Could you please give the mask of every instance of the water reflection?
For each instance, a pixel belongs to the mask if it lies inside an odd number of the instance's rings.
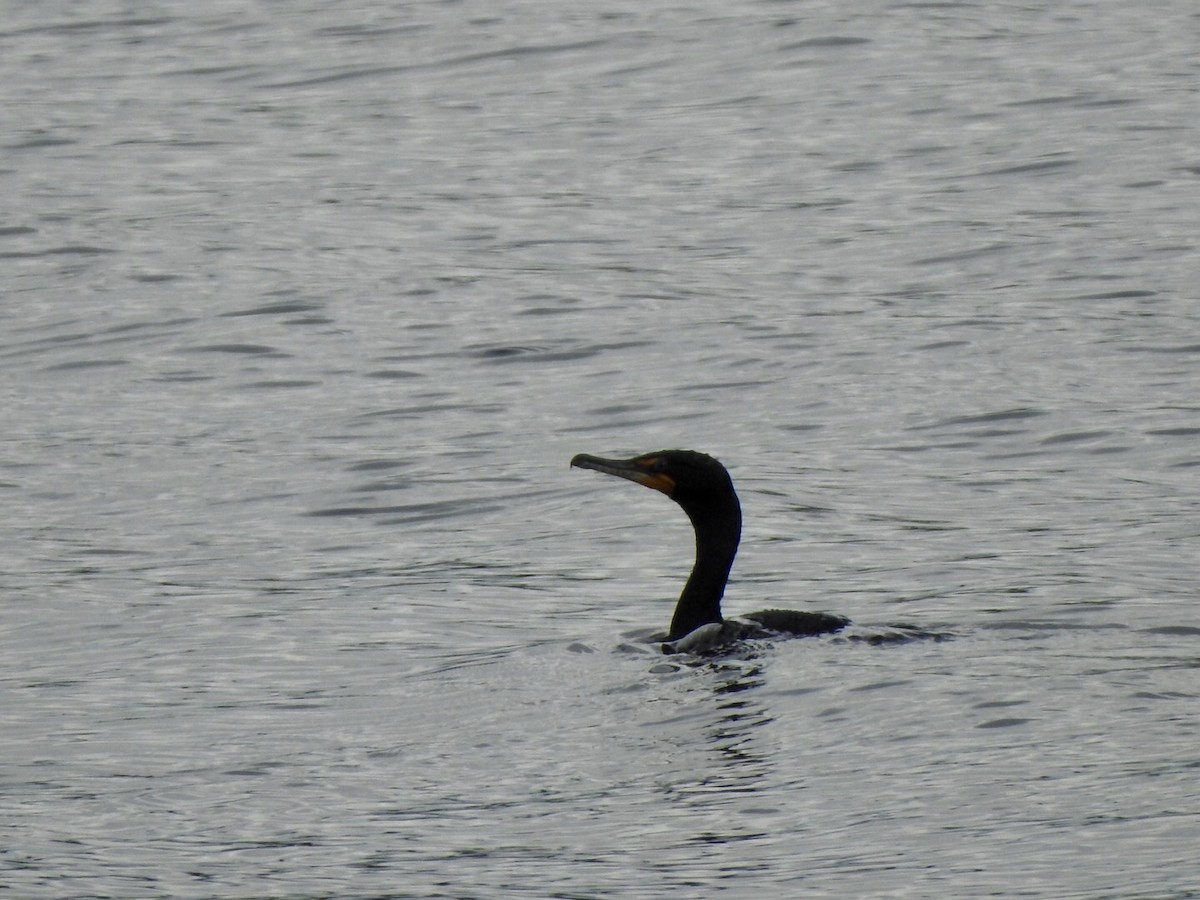
[[[664,793],[674,799],[698,793],[744,792],[758,790],[771,768],[769,755],[755,742],[760,729],[774,721],[774,717],[755,694],[766,683],[763,663],[751,660],[732,660],[710,661],[692,659],[675,667],[701,676],[696,682],[696,691],[711,694],[710,703],[695,746],[707,746],[708,762],[677,782],[664,786]]]
[[[776,719],[752,693],[766,684],[761,665],[746,667],[725,665],[720,668],[720,681],[713,686],[717,718],[706,730],[707,740],[723,761],[721,769],[726,775],[728,788],[745,790],[759,787],[769,768],[768,759],[755,743],[756,730],[771,723]]]

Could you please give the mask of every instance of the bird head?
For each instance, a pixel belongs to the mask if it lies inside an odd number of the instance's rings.
[[[736,500],[731,478],[723,465],[713,457],[692,450],[663,450],[644,454],[628,459],[612,459],[583,454],[576,455],[571,461],[571,466],[589,469],[627,479],[662,492],[678,503],[689,514]]]

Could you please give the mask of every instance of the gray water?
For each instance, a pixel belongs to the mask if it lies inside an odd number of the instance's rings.
[[[0,29],[0,498],[0,894],[21,898],[965,897],[1200,898],[1197,549],[1200,447],[1200,20],[1193,4],[801,3],[204,3],[6,2]],[[843,636],[775,643],[723,662],[664,657],[636,637],[666,625],[693,551],[686,518],[662,495],[566,466],[574,452],[618,455],[678,445],[725,460],[742,494],[747,525],[725,611],[781,606],[841,612],[857,623]],[[949,635],[880,646],[861,640],[897,622]]]

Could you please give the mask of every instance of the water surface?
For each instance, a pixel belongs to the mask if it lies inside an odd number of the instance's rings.
[[[912,897],[1181,898],[1198,896],[1196,543],[1200,419],[1195,11],[1180,2],[1158,9],[873,2],[854,8],[757,1],[668,9],[636,4],[411,3],[253,7],[156,2],[133,11],[92,1],[16,6],[0,27],[0,189],[9,200],[0,224],[0,492],[0,662],[4,816],[0,888],[19,897]],[[666,625],[693,549],[686,519],[662,496],[567,468],[574,452],[614,455],[677,446],[708,450],[731,468],[747,519],[726,611],[788,606],[845,613],[857,623],[846,636],[780,643],[725,662],[664,658],[635,637]],[[907,622],[953,637],[879,646],[855,639]]]

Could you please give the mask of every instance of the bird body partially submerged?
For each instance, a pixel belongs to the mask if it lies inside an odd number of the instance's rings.
[[[623,460],[580,454],[571,459],[571,465],[621,477],[660,491],[678,503],[691,520],[696,536],[696,560],[678,602],[664,646],[669,650],[711,649],[745,638],[777,636],[808,636],[836,632],[848,624],[848,619],[830,614],[782,610],[766,610],[726,622],[721,613],[721,601],[741,536],[741,508],[727,469],[713,457],[690,450],[664,450]]]

